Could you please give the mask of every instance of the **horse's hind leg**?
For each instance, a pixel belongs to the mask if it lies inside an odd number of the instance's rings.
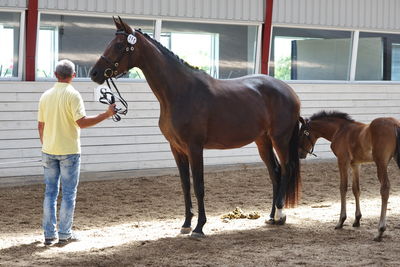
[[[273,191],[273,196],[272,207],[269,220],[268,219],[267,223],[275,224],[274,218],[275,212],[275,208],[277,192],[279,186],[280,174],[280,166],[278,162],[274,153],[271,141],[269,135],[263,135],[255,141],[257,145],[260,156],[263,161],[267,167],[270,178],[272,183]]]
[[[340,187],[341,205],[341,209],[339,221],[335,227],[335,229],[341,229],[347,217],[346,210],[346,198],[348,183],[348,179],[349,163],[347,159],[343,159],[339,158],[338,161],[339,170],[340,174]]]
[[[184,154],[175,149],[172,145],[171,150],[175,159],[177,166],[179,171],[184,198],[185,206],[185,220],[182,226],[181,231],[182,234],[188,234],[192,231],[191,225],[191,221],[193,216],[192,209],[192,204],[190,190],[190,179],[189,164],[188,157]]]
[[[390,182],[388,178],[387,169],[387,167],[388,163],[384,162],[376,161],[378,178],[380,182],[381,188],[380,186],[381,201],[382,199],[381,212],[380,219],[378,227],[378,235],[373,239],[376,241],[381,241],[382,239],[383,234],[386,229],[386,214],[389,195],[390,187]]]
[[[362,216],[360,208],[360,195],[359,176],[359,168],[360,168],[359,164],[353,164],[351,165],[353,174],[352,186],[352,190],[355,198],[356,206],[355,216],[355,220],[353,224],[353,227],[359,227],[360,225],[360,220]]]
[[[278,156],[280,164],[280,175],[275,201],[275,206],[276,208],[274,216],[275,223],[280,224],[285,224],[286,216],[283,212],[283,208],[285,205],[285,201],[286,193],[289,181],[291,177],[292,171],[289,160],[290,142],[290,136],[284,135],[272,139],[273,145]],[[290,133],[290,131],[287,132]]]

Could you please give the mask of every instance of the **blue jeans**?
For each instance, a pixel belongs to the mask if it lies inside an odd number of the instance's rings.
[[[43,228],[45,238],[57,238],[57,232],[56,228],[57,222],[57,201],[60,185],[60,179],[61,177],[62,193],[62,198],[59,216],[59,225],[58,238],[65,239],[72,235],[72,228],[76,199],[77,189],[79,181],[80,167],[80,154],[62,155],[53,155],[42,153],[42,158],[44,170],[45,194],[43,205]]]

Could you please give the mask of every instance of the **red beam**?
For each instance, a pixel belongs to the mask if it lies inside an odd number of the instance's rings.
[[[26,38],[25,47],[26,51],[25,72],[25,81],[35,81],[35,64],[36,48],[36,44],[38,16],[38,0],[28,0],[28,8],[26,14]]]
[[[271,43],[272,18],[273,4],[273,0],[265,0],[265,15],[262,34],[262,43],[261,64],[261,73],[266,74],[270,73],[269,72],[268,63],[269,65],[269,58]]]

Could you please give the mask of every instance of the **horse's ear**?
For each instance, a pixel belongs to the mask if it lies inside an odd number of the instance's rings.
[[[119,15],[118,18],[121,26],[121,30],[122,28],[126,33],[130,34],[134,32],[133,31],[129,25],[122,21],[122,20]]]
[[[122,27],[121,22],[119,16],[117,20],[113,15],[113,20],[117,29],[118,30],[122,29]]]

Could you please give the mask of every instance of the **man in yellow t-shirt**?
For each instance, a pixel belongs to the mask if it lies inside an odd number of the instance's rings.
[[[38,127],[40,138],[42,145],[42,158],[44,170],[44,179],[46,186],[43,207],[43,226],[45,241],[45,245],[50,245],[55,243],[58,237],[59,243],[64,243],[77,240],[76,235],[72,231],[73,218],[80,171],[80,129],[92,126],[110,117],[115,114],[115,104],[109,106],[105,112],[95,116],[86,116],[83,100],[79,92],[72,87],[71,83],[75,76],[75,66],[70,60],[62,60],[57,63],[55,74],[58,81],[52,88],[43,93],[39,101],[38,122]],[[60,179],[62,186],[62,200],[59,215],[59,222],[58,233],[56,229],[57,223],[56,209],[57,207],[57,200],[60,184]]]

